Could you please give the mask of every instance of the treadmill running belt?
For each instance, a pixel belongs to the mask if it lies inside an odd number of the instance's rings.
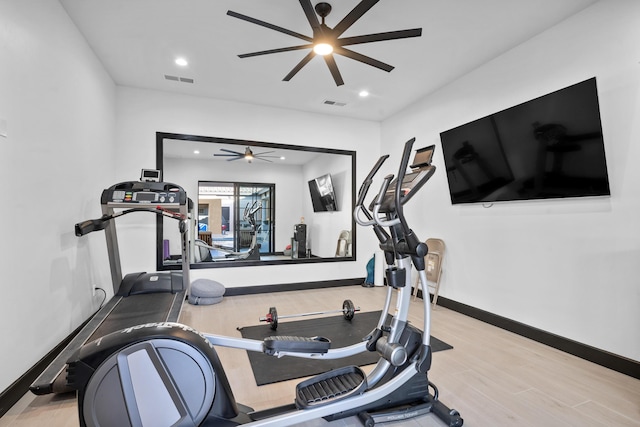
[[[175,298],[181,294],[161,293],[148,293],[150,294],[135,295],[123,298],[109,315],[86,341],[89,342],[113,332],[129,327],[141,324],[160,322],[166,322],[168,314]]]

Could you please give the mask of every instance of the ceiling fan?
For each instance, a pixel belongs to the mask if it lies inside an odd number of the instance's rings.
[[[272,162],[271,160],[267,160],[267,158],[278,158],[281,156],[271,156],[266,154],[274,153],[276,151],[270,151],[259,153],[253,153],[250,147],[246,147],[244,153],[227,149],[222,148],[219,150],[231,154],[214,154],[214,156],[231,157],[226,161],[233,161],[241,159],[245,159],[248,163],[252,163],[253,159],[264,160],[262,161]]]
[[[227,15],[277,31],[306,41],[306,44],[261,51],[238,55],[241,58],[305,49],[313,49],[284,77],[283,81],[288,81],[296,74],[316,55],[322,55],[330,71],[337,86],[343,85],[344,82],[336,63],[333,54],[338,54],[389,72],[395,67],[348,49],[343,46],[421,36],[422,29],[419,28],[340,38],[340,36],[380,0],[363,0],[336,25],[330,29],[325,23],[325,18],[331,11],[331,4],[324,2],[317,3],[313,8],[310,0],[299,0],[303,10],[313,31],[313,36],[311,37],[229,10]],[[320,23],[316,14],[322,18]]]

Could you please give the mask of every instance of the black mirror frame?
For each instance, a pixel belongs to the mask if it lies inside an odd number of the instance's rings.
[[[156,169],[163,171],[163,140],[168,139],[212,143],[233,144],[243,146],[249,145],[259,147],[279,149],[307,151],[351,156],[351,202],[350,213],[355,209],[356,197],[356,151],[293,145],[281,144],[258,141],[241,140],[217,137],[212,137],[161,132],[156,132]],[[272,260],[252,260],[230,261],[220,261],[204,263],[193,263],[189,266],[192,269],[240,267],[251,266],[281,265],[292,264],[307,264],[329,262],[335,262],[356,261],[356,223],[352,216],[351,221],[351,256],[330,258],[307,258]],[[162,243],[163,239],[163,217],[158,215],[156,226],[156,249],[157,271],[170,270],[179,270],[181,265],[165,265],[163,261]]]

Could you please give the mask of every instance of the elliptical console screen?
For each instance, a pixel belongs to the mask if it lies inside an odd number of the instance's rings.
[[[400,202],[404,205],[428,179],[432,176],[435,171],[435,167],[431,165],[433,155],[436,145],[432,145],[416,150],[412,164],[410,166],[412,172],[405,174],[402,181]],[[384,213],[388,213],[394,211],[395,207],[395,195],[397,184],[397,177],[389,185],[380,207],[379,212]],[[372,210],[374,206],[375,200],[371,204],[370,209]]]
[[[406,174],[402,180],[401,191],[401,203],[403,204],[407,202],[420,187],[426,182],[435,171],[434,166],[428,166],[428,167]],[[390,184],[386,192],[379,211],[383,213],[392,212],[395,208],[394,200],[397,183],[397,179],[394,179]]]

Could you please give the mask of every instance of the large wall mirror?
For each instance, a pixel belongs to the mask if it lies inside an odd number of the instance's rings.
[[[157,132],[156,136],[157,166],[163,173],[163,180],[182,186],[192,202],[189,236],[191,268],[211,268],[296,263],[355,261],[355,225],[352,214],[355,206],[355,176],[356,154],[352,151],[203,136]],[[159,270],[180,268],[180,235],[174,221],[163,221],[161,216],[158,220],[157,236],[158,244],[157,261]]]

